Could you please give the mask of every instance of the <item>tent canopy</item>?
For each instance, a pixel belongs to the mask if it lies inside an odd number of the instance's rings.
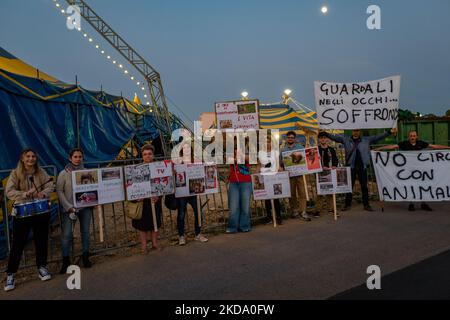
[[[2,123],[0,130],[0,170],[15,168],[22,149],[30,147],[36,150],[40,158],[41,165],[56,165],[58,169],[62,169],[67,161],[67,155],[70,149],[79,146],[85,151],[85,161],[90,162],[114,160],[120,152],[123,146],[136,136],[144,134],[146,139],[155,140],[159,135],[154,116],[148,112],[145,106],[136,104],[122,97],[111,95],[104,92],[87,90],[78,85],[66,84],[42,72],[37,73],[35,69],[4,50],[0,47],[0,116]]]

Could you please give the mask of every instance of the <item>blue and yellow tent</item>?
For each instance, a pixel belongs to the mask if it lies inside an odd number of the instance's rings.
[[[68,151],[78,145],[85,151],[86,161],[91,162],[110,161],[117,157],[124,146],[137,136],[145,136],[146,140],[152,140],[159,137],[159,133],[155,119],[145,106],[139,105],[122,97],[111,95],[101,91],[88,90],[78,85],[68,84],[37,70],[0,47],[0,118],[2,122],[0,130],[0,170],[14,168],[22,149],[30,147],[36,150],[40,156],[42,165],[56,165],[59,170],[66,164]],[[174,127],[178,126],[177,121],[173,121]]]
[[[318,130],[318,126],[315,112],[311,111],[307,112],[302,110],[295,110],[287,104],[271,104],[269,105],[262,105],[259,107],[260,121],[260,127],[263,129],[276,129],[280,130],[280,135],[285,136],[288,131],[294,131],[297,133],[299,141],[305,143],[308,137],[317,135]]]

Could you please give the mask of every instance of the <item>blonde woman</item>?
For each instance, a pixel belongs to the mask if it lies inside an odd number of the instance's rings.
[[[18,270],[22,254],[28,239],[31,228],[33,232],[36,256],[36,265],[38,269],[38,276],[43,281],[51,280],[51,275],[47,269],[48,234],[50,218],[50,211],[42,214],[21,218],[14,218],[13,225],[13,236],[12,243],[7,270],[7,275],[6,284],[3,290],[8,291],[15,289],[15,274]],[[6,186],[6,194],[8,198],[18,204],[29,202],[38,199],[48,199],[53,189],[53,183],[46,183],[51,180],[46,172],[38,166],[38,157],[36,152],[31,149],[27,149],[22,152],[16,169],[12,171]]]
[[[158,244],[158,239],[159,231],[157,232],[154,231],[154,227],[152,215],[152,209],[151,202],[153,202],[155,206],[157,224],[158,230],[161,226],[161,218],[162,212],[161,197],[151,197],[143,200],[143,210],[141,219],[137,220],[132,220],[132,226],[139,231],[140,238],[141,244],[141,254],[147,254],[148,233],[151,232],[152,245],[152,249],[158,251],[162,249]],[[143,163],[149,163],[153,162],[154,156],[154,147],[151,145],[145,145],[141,151],[142,153]]]

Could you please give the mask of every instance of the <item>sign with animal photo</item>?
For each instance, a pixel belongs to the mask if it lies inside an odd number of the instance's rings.
[[[317,147],[310,147],[312,148],[290,150],[282,152],[282,156],[285,169],[289,172],[291,177],[314,173],[322,171],[321,160],[319,152]]]
[[[352,193],[351,167],[337,167],[339,168],[328,170],[324,170],[316,174],[317,193],[320,195],[341,194],[344,193]]]
[[[314,82],[315,99],[318,124],[321,129],[367,129],[390,128],[397,127],[401,76],[393,76],[386,78],[372,81],[355,83],[335,83],[319,81]]]
[[[115,168],[93,169],[74,171],[72,173],[72,180],[74,204],[76,208],[90,207],[98,205],[123,201],[124,200],[123,179],[122,167],[117,167]]]
[[[253,194],[254,200],[266,200],[284,198],[289,198],[291,194],[289,176],[289,172],[284,171],[273,174],[267,173],[269,174],[260,173],[262,174],[252,174],[252,184]]]
[[[149,164],[140,164],[136,165],[132,165],[124,167],[125,175],[125,185],[127,200],[129,201],[142,199],[151,197],[150,172],[150,168]]]
[[[221,130],[226,129],[259,129],[259,100],[240,100],[242,101],[219,102],[215,104],[215,109],[217,129]]]
[[[176,178],[176,182],[175,195],[177,198],[197,195],[201,195],[218,193],[218,174],[216,165],[210,165],[202,163],[195,163],[191,164],[175,164]]]

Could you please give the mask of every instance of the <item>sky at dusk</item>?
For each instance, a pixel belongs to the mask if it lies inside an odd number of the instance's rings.
[[[163,85],[170,102],[170,110],[178,114],[175,104],[194,121],[201,112],[213,111],[214,102],[239,99],[241,91],[247,90],[252,98],[258,98],[263,103],[278,102],[285,88],[292,88],[294,98],[314,110],[313,82],[317,80],[347,82],[372,80],[398,74],[402,76],[400,107],[416,111],[441,115],[450,108],[450,0],[392,0],[388,1],[342,0],[317,1],[313,0],[240,0],[217,1],[213,0],[131,0],[127,1],[105,0],[87,0],[88,4],[101,16],[161,74]],[[64,16],[59,13],[51,0],[2,0],[0,15],[0,46],[29,63],[66,82],[74,82],[76,74],[82,87],[95,90],[103,86],[106,92],[131,98],[138,89],[135,83],[126,77],[78,32],[68,30]],[[366,9],[371,3],[381,7],[381,30],[369,30],[366,25],[367,16]],[[135,74],[119,55],[82,20],[83,26],[98,44]],[[324,3],[330,9],[325,16],[319,10]]]

